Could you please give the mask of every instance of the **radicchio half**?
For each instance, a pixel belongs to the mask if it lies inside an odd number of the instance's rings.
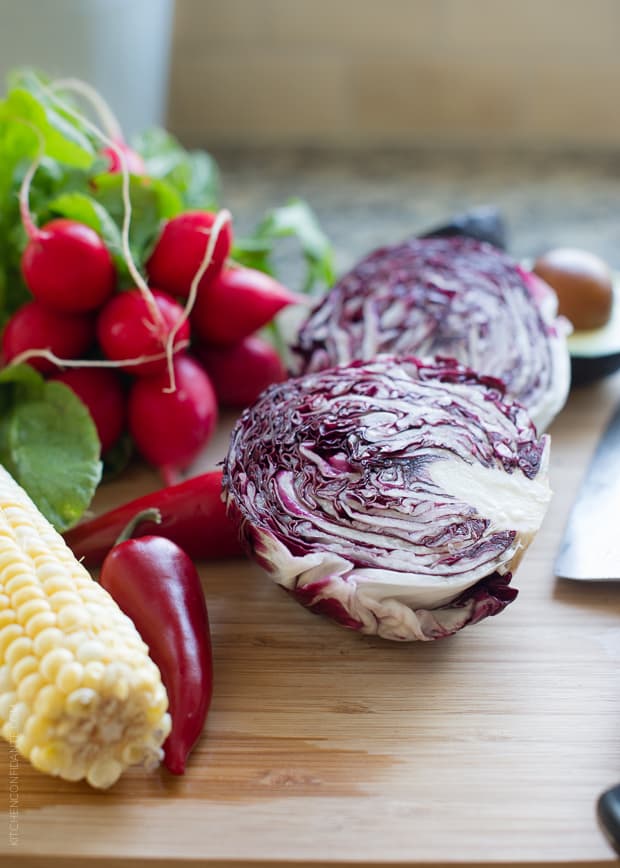
[[[237,420],[224,466],[224,492],[229,512],[239,521],[248,550],[273,579],[307,607],[350,628],[396,640],[437,639],[502,610],[518,593],[510,584],[512,574],[542,522],[550,496],[547,476],[549,437],[539,437],[524,407],[506,400],[502,381],[478,375],[453,359],[438,359],[431,363],[411,357],[380,356],[372,362],[359,362],[294,378],[272,386]]]
[[[557,317],[557,298],[552,289],[519,266],[511,257],[493,245],[464,237],[414,239],[370,253],[336,283],[302,324],[292,347],[294,374],[310,372],[348,363],[356,359],[369,360],[382,353],[415,355],[419,357],[452,356],[477,371],[504,379],[511,396],[526,406],[539,431],[545,430],[566,401],[570,384],[570,366],[566,338],[570,328],[565,320]]]

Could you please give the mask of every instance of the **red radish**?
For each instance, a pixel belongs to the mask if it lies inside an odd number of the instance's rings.
[[[198,362],[186,355],[178,355],[173,362],[176,389],[169,391],[170,379],[167,372],[155,376],[135,378],[130,390],[128,408],[129,429],[138,449],[147,462],[160,469],[164,482],[169,485],[176,481],[177,474],[188,466],[211,437],[217,422],[217,399],[209,377]]]
[[[195,348],[195,354],[209,375],[220,403],[230,407],[243,408],[253,403],[264,389],[272,383],[284,381],[287,375],[281,359],[274,347],[269,343],[256,335],[252,335],[231,346],[200,345]]]
[[[189,211],[170,219],[165,225],[146,266],[150,282],[175,296],[188,297],[193,279],[201,264],[209,241],[211,229],[218,213],[202,211]],[[229,219],[222,226],[217,239],[212,258],[200,282],[201,287],[206,285],[220,270],[229,254],[232,242],[232,227]]]
[[[32,301],[21,306],[11,317],[6,324],[1,339],[3,362],[6,364],[27,351],[36,350],[48,350],[61,359],[76,359],[83,355],[94,340],[95,326],[93,318],[87,315],[78,315],[62,314],[52,310],[37,301]],[[51,361],[42,357],[32,357],[24,360],[40,372],[46,374],[56,370],[57,366]]]
[[[106,357],[111,360],[119,361],[164,353],[167,339],[175,325],[180,321],[184,313],[182,306],[167,294],[156,289],[150,290],[162,320],[155,324],[153,314],[142,292],[136,288],[118,293],[109,300],[97,317],[97,339]],[[120,365],[123,370],[140,376],[157,374],[165,369],[167,364],[166,356],[135,365]],[[180,327],[174,340],[174,351],[178,353],[190,340],[190,323],[186,320]]]
[[[125,158],[125,163],[129,174],[141,176],[146,174],[146,168],[141,155],[122,141],[115,142],[115,147],[109,146],[103,149],[101,153],[108,160],[108,172],[112,174],[118,174],[122,172],[121,160],[118,151],[121,150]]]
[[[72,368],[54,375],[51,379],[64,383],[80,398],[89,411],[97,430],[101,446],[101,451],[104,455],[117,441],[125,428],[126,418],[126,399],[119,373],[108,368],[84,367],[82,368]]]
[[[221,345],[234,344],[253,333],[266,324],[285,306],[305,300],[265,273],[248,267],[237,266],[223,269],[210,284],[200,288],[190,318],[197,336],[206,342]]]
[[[31,293],[37,300],[58,311],[66,313],[81,313],[99,308],[115,290],[116,274],[112,258],[103,241],[95,231],[86,225],[64,218],[59,218],[51,221],[39,229],[30,221],[24,223],[29,239],[22,256],[21,266],[24,279]]]

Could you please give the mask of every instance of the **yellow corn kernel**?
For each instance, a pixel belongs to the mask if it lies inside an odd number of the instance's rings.
[[[116,760],[110,759],[101,759],[91,766],[86,777],[87,781],[94,787],[101,788],[107,788],[116,782],[120,776],[124,767],[122,763]]]
[[[56,592],[49,597],[50,604],[53,610],[58,614],[59,618],[64,617],[66,623],[60,629],[72,629],[72,621],[74,618],[79,626],[81,619],[81,601],[78,595],[72,591],[63,590]]]
[[[21,637],[24,631],[20,624],[12,623],[0,629],[0,661],[3,662],[7,650],[14,641]]]
[[[85,610],[82,603],[78,598],[78,604],[67,605],[57,611],[57,619],[59,628],[66,632],[88,629],[91,623],[91,619],[89,615]],[[78,595],[71,595],[76,597]]]
[[[40,666],[41,675],[50,682],[55,681],[59,672],[64,665],[68,664],[72,664],[74,660],[73,656],[68,649],[61,647],[57,647],[47,652],[42,658]],[[36,651],[36,641],[34,647]]]
[[[0,608],[0,630],[2,630],[5,626],[13,624],[17,622],[17,616],[15,612],[12,608],[9,608],[10,604],[10,599],[6,598],[9,600],[5,608]]]
[[[30,760],[33,765],[40,770],[53,775],[60,775],[64,767],[70,765],[71,761],[71,754],[69,746],[62,742],[56,741],[50,741],[47,745],[34,747],[31,752]]]
[[[139,763],[150,769],[156,766],[164,753],[161,747],[171,728],[166,692],[159,673],[135,627],[101,586],[95,583],[64,542],[8,473],[0,466],[0,730],[37,769],[70,780],[84,779],[97,788],[112,785],[127,766]]]
[[[21,557],[14,559],[10,565],[3,566],[2,571],[2,580],[5,591],[11,596],[22,588],[26,587],[32,583],[30,579],[24,570],[27,566]],[[5,544],[7,540],[2,540]]]
[[[49,739],[51,728],[50,722],[43,718],[35,714],[31,714],[26,723],[23,732],[31,741],[33,745],[46,745]]]
[[[34,638],[33,646],[35,653],[41,657],[51,651],[61,648],[64,640],[64,635],[62,631],[56,627],[51,627],[43,630]]]
[[[27,637],[22,635],[14,640],[9,647],[8,647],[4,656],[4,662],[12,668],[18,661],[32,653],[32,640]]]
[[[37,614],[46,613],[50,614],[50,608],[49,604],[43,595],[40,589],[37,589],[40,595],[23,601],[24,603],[12,601],[12,604],[16,612],[18,622],[23,625],[28,622]]]
[[[37,672],[39,668],[40,662],[38,658],[33,654],[30,654],[23,657],[16,663],[10,669],[13,684],[21,682],[27,675]]]
[[[84,665],[82,684],[83,686],[97,690],[101,687],[105,674],[105,666],[102,662],[95,660],[91,660]]]
[[[11,607],[19,612],[20,607],[27,605],[29,606],[42,604],[45,609],[49,609],[49,605],[42,589],[29,584],[19,588],[16,592],[11,595]]]
[[[29,618],[25,626],[26,632],[32,639],[36,639],[39,635],[42,632],[48,628],[55,627],[57,622],[56,615],[51,611],[38,612]]]
[[[81,685],[84,675],[84,668],[79,662],[72,660],[63,665],[56,677],[56,684],[61,691],[66,694],[71,693]]]
[[[17,693],[14,691],[8,691],[0,695],[0,721],[7,721],[13,706],[17,700]]]
[[[0,668],[0,695],[13,690],[15,686],[15,684],[12,678],[10,668],[6,665],[2,665]]]
[[[30,714],[30,708],[25,702],[16,702],[11,709],[7,723],[9,728],[15,732],[23,730]]]
[[[54,719],[59,717],[62,713],[65,707],[65,695],[54,685],[49,684],[42,687],[38,693],[33,707],[35,714],[48,719]]]
[[[38,692],[45,683],[45,680],[39,671],[25,676],[16,686],[18,699],[32,705]]]
[[[65,704],[68,713],[77,717],[84,717],[88,715],[97,702],[98,694],[91,688],[82,687],[74,691],[66,697]]]
[[[99,661],[105,658],[106,650],[102,643],[96,640],[87,640],[82,643],[77,652],[77,658],[80,663],[85,664],[94,661]]]

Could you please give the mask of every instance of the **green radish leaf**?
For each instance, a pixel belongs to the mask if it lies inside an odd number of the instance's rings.
[[[0,327],[3,326],[12,313],[28,301],[32,300],[32,296],[26,286],[22,276],[20,266],[21,254],[26,244],[26,235],[17,217],[17,222],[7,227],[1,226],[0,233],[5,232],[4,236],[0,241],[0,271],[5,275],[0,278]]]
[[[220,182],[219,173],[216,162],[208,153],[197,151],[188,153],[185,169],[187,179],[184,191],[184,200],[188,209],[197,209],[214,210],[218,208],[218,203]],[[175,177],[174,182],[179,185]]]
[[[44,156],[36,172],[30,192],[30,205],[32,211],[43,213],[49,200],[61,194],[76,192],[90,193],[90,180],[93,170],[70,167]],[[92,165],[97,165],[99,161],[97,161]]]
[[[131,280],[120,252],[120,236],[124,215],[121,175],[110,173],[100,151],[102,144],[68,94],[60,93],[57,100],[46,77],[35,70],[19,70],[10,75],[7,94],[0,102],[0,325],[30,297],[21,274],[21,259],[27,240],[19,215],[18,192],[26,171],[43,146],[44,155],[32,181],[29,197],[34,222],[39,226],[58,215],[85,222],[101,235],[116,260],[122,289]],[[96,430],[85,405],[63,384],[44,380],[29,364],[0,369],[0,460],[61,532],[78,520],[88,505],[103,473]],[[142,270],[164,221],[190,209],[218,209],[219,170],[210,153],[186,150],[171,134],[161,129],[145,131],[134,145],[145,161],[147,176],[130,178],[130,248],[137,267]],[[242,263],[277,276],[279,239],[293,239],[301,249],[307,289],[334,281],[332,250],[311,208],[298,198],[268,213],[250,238],[236,239],[235,256]],[[127,439],[104,459],[106,475],[118,473],[130,456],[131,442]],[[277,341],[279,335],[274,322],[271,337]]]
[[[10,365],[0,370],[0,416],[4,415],[15,404],[25,401],[39,400],[43,395],[45,388],[45,379],[31,366],[25,363],[16,365]]]
[[[9,113],[5,111],[5,103],[0,100],[0,200],[2,204],[0,211],[0,220],[5,217],[5,208],[13,204],[12,210],[17,210],[17,200],[10,204],[9,195],[16,186],[15,172],[21,164],[25,168],[34,158],[37,153],[39,146],[35,131],[29,126],[11,117]]]
[[[154,180],[147,177],[131,176],[129,188],[131,205],[130,248],[135,261],[140,265],[146,260],[148,252],[158,235],[162,222],[182,212],[184,208],[182,200],[178,192],[164,180]],[[107,174],[97,175],[93,180],[93,197],[108,213],[118,226],[122,226],[124,211],[122,196],[122,177],[118,174]]]
[[[48,381],[38,396],[24,397],[16,402],[11,409],[0,421],[0,459],[5,467],[28,493],[38,508],[58,531],[62,532],[78,521],[90,503],[101,478],[100,444],[94,423],[86,407],[68,387],[59,382]]]
[[[153,128],[144,132],[134,140],[133,145],[144,159],[147,173],[152,178],[165,180],[176,189],[183,199],[184,209],[217,209],[219,190],[219,171],[215,161],[211,155],[203,151],[186,151],[180,144],[175,137],[166,131],[159,128]]]
[[[298,240],[307,265],[306,280],[303,292],[309,292],[314,290],[317,285],[331,286],[335,279],[334,255],[332,247],[321,227],[315,214],[306,202],[300,199],[294,198],[287,203],[268,212],[255,231],[254,237],[260,240],[267,240],[293,236]]]
[[[272,264],[271,259],[274,248],[274,241],[266,238],[248,237],[235,238],[231,253],[231,258],[236,262],[247,267],[251,267],[269,274],[275,277],[275,270]]]
[[[48,210],[55,215],[65,217],[87,225],[97,232],[101,237],[115,260],[117,267],[125,268],[125,262],[122,251],[121,231],[105,207],[89,194],[77,192],[63,194],[50,201],[47,206]]]
[[[183,154],[184,150],[177,139],[170,133],[166,130],[160,127],[153,127],[142,131],[132,139],[131,146],[138,151],[146,163],[152,160],[155,166],[158,159],[170,155],[176,157],[179,153]]]
[[[185,210],[184,204],[181,196],[174,186],[164,179],[150,179],[151,188],[157,200],[159,212],[161,219],[169,219],[181,213]]]
[[[21,222],[19,214],[18,194],[19,184],[24,171],[37,152],[38,144],[35,133],[30,127],[2,116],[3,103],[0,101],[0,326],[4,325],[8,315],[28,297],[20,272],[20,259],[25,241],[25,234],[21,230]]]
[[[134,442],[131,436],[128,432],[124,432],[114,445],[103,455],[103,474],[102,478],[105,483],[119,476],[128,466],[135,453],[135,447]]]
[[[89,168],[94,160],[95,150],[89,138],[54,108],[50,105],[45,107],[31,92],[17,87],[9,93],[5,101],[0,104],[0,117],[27,125],[37,130],[43,141],[46,155],[61,162],[83,168]]]
[[[89,122],[93,120],[86,116],[71,94],[53,89],[53,81],[42,72],[28,67],[23,67],[12,71],[8,76],[9,96],[15,91],[27,91],[43,110],[50,126],[65,140],[91,156],[87,163],[81,159],[79,163],[83,168],[88,168],[97,157],[104,142],[91,130]],[[59,156],[59,161],[74,164],[72,160],[64,160]],[[49,157],[54,155],[47,146],[46,151]]]

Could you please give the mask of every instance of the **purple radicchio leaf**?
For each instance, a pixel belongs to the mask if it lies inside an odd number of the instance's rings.
[[[543,520],[550,496],[547,476],[549,439],[538,436],[525,408],[506,399],[501,381],[479,375],[452,359],[426,361],[410,357],[381,356],[371,362],[358,362],[297,377],[271,387],[237,420],[224,466],[224,491],[229,512],[238,519],[249,552],[276,583],[280,584],[305,606],[353,629],[397,640],[438,639],[501,610],[517,595],[509,580]]]
[[[566,320],[557,317],[557,296],[547,285],[523,269],[503,251],[487,243],[464,237],[414,239],[371,252],[333,286],[300,326],[292,350],[294,374],[316,371],[360,359],[369,360],[383,353],[423,357],[450,356],[484,374],[491,374],[504,381],[511,396],[526,407],[539,431],[545,430],[566,401],[570,383],[570,369]]]

